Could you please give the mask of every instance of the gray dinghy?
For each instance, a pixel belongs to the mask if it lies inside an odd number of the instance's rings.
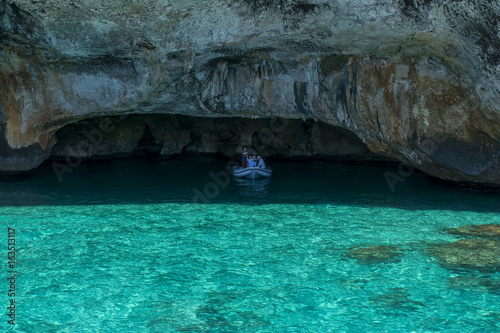
[[[241,178],[246,178],[253,179],[261,177],[269,177],[272,175],[272,171],[270,167],[263,168],[255,167],[251,167],[243,168],[239,166],[235,166],[234,168],[233,166],[233,173],[234,177]]]

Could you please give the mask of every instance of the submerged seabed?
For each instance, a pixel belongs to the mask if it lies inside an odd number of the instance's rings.
[[[204,186],[212,181],[208,170],[218,173],[223,163],[216,161],[195,173],[193,164],[181,170],[174,161],[146,165],[133,162],[79,167],[61,183],[54,179],[50,169],[40,170],[37,176],[3,182],[4,206],[0,208],[1,225],[16,228],[16,245],[18,249],[17,332],[414,332],[492,332],[500,330],[500,276],[499,271],[444,267],[428,250],[430,245],[451,242],[465,238],[447,233],[442,229],[476,224],[499,223],[495,194],[450,187],[419,174],[412,175],[392,192],[385,182],[384,171],[397,172],[397,166],[368,167],[359,165],[321,164],[275,165],[273,179],[265,183],[240,183],[233,180],[207,203],[193,202],[193,188],[204,192]],[[370,257],[355,255],[359,246],[393,250],[396,255],[385,260],[383,251]],[[2,293],[0,300],[7,307],[8,294]],[[5,318],[0,327],[10,328]],[[5,195],[8,188],[13,194],[10,199]]]

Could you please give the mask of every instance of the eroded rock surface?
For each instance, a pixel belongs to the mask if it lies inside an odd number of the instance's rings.
[[[0,138],[0,170],[29,170],[43,161],[52,151],[58,129],[88,118],[143,114],[176,114],[220,119],[225,117],[303,119],[317,120],[346,130],[360,138],[372,152],[405,162],[430,174],[448,180],[500,185],[499,159],[500,121],[500,2],[479,0],[457,1],[356,0],[352,1],[316,0],[289,1],[277,0],[216,0],[209,3],[197,0],[117,1],[10,0],[0,2],[0,124],[4,130]],[[175,134],[175,124],[165,124],[174,128],[170,135],[179,135],[178,139],[154,137],[163,142],[175,142],[163,147],[165,154],[178,151],[188,139],[185,131]],[[217,150],[214,134],[206,134],[202,141],[204,151]],[[116,140],[115,147],[122,151],[140,136],[134,132],[130,138]],[[154,125],[148,129],[154,135]],[[333,138],[323,143],[328,146]]]
[[[56,133],[57,143],[52,150],[52,157],[95,158],[148,153],[166,156],[178,154],[184,151],[192,153],[219,153],[230,158],[240,158],[241,148],[245,145],[265,158],[270,157],[334,157],[339,159],[372,160],[382,159],[383,156],[373,154],[357,136],[341,128],[314,121],[290,120],[278,118],[266,119],[221,118],[200,118],[172,115],[133,115],[135,116],[104,117],[88,119],[67,126]]]

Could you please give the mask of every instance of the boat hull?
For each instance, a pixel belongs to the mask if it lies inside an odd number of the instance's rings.
[[[251,167],[243,168],[238,166],[233,168],[233,173],[234,177],[241,178],[246,178],[253,179],[263,177],[269,177],[272,175],[272,171],[270,167],[264,168],[255,167]]]

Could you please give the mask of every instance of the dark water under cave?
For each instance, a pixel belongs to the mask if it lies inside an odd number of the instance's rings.
[[[392,188],[387,182],[387,173],[398,174],[398,163],[364,163],[321,161],[269,161],[274,175],[268,180],[236,180],[226,173],[227,157],[181,155],[170,159],[150,158],[95,160],[69,166],[58,160],[66,169],[57,176],[51,161],[27,174],[0,178],[0,219],[3,225],[15,229],[19,288],[16,298],[19,331],[172,332],[178,331],[237,332],[316,332],[339,331],[347,332],[402,331],[492,332],[500,330],[500,266],[497,239],[453,234],[447,229],[484,224],[500,224],[498,193],[457,187],[415,171]],[[5,319],[0,327],[7,328]]]

